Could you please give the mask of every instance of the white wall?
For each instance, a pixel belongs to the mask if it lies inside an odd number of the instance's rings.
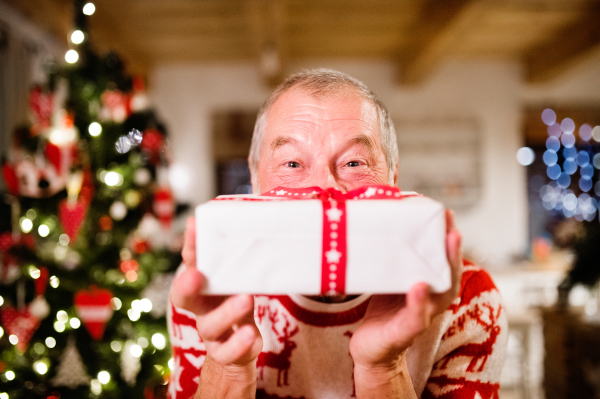
[[[579,69],[575,76],[568,76],[554,84],[531,88],[523,83],[522,72],[518,63],[505,61],[452,61],[443,66],[423,85],[416,87],[402,87],[395,84],[396,69],[393,63],[385,62],[310,60],[290,66],[286,72],[291,73],[301,68],[330,67],[350,74],[365,82],[385,103],[395,120],[410,121],[468,118],[477,120],[481,129],[483,194],[480,202],[472,209],[457,214],[457,222],[463,234],[466,252],[475,247],[488,251],[487,265],[506,265],[511,255],[523,253],[527,245],[527,212],[525,170],[515,160],[516,150],[523,144],[521,120],[521,108],[526,103],[539,103],[567,101],[600,101],[600,80],[597,75],[600,58]],[[175,193],[180,199],[196,205],[214,196],[214,171],[211,156],[211,137],[210,114],[216,108],[258,107],[271,91],[261,83],[256,66],[250,63],[200,65],[157,65],[151,77],[151,94],[161,116],[167,123],[170,130],[175,160],[188,167],[193,176],[193,184],[187,189]]]

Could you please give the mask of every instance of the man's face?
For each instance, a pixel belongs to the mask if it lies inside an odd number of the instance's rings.
[[[351,91],[321,99],[315,97],[301,90],[291,89],[284,93],[272,106],[267,115],[266,130],[261,148],[257,179],[259,187],[253,187],[254,192],[267,191],[278,186],[294,188],[316,186],[323,188],[332,187],[344,192],[369,184],[388,184],[388,169],[380,138],[378,119],[375,108],[367,101]]]

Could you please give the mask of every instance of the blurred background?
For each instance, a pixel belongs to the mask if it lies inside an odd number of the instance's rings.
[[[303,68],[326,67],[343,71],[365,82],[387,106],[395,121],[400,149],[399,186],[436,198],[455,210],[459,229],[463,232],[465,256],[490,270],[503,296],[510,321],[509,349],[503,374],[501,398],[600,398],[600,230],[598,202],[600,195],[600,2],[596,0],[374,0],[370,1],[340,0],[93,0],[0,0],[0,150],[3,172],[0,224],[0,325],[0,397],[164,397],[170,356],[164,316],[169,285],[178,262],[182,228],[193,207],[219,194],[250,193],[247,157],[255,116],[261,103],[284,77]]]

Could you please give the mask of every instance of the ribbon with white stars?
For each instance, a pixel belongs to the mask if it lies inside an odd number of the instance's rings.
[[[381,185],[372,186],[366,186],[344,193],[332,188],[322,189],[318,187],[298,188],[277,187],[258,196],[249,195],[227,196],[218,197],[217,200],[236,200],[240,201],[320,199],[323,206],[323,231],[321,281],[321,295],[345,295],[347,255],[347,229],[346,200],[397,200],[416,195],[416,193],[402,193],[398,188]]]

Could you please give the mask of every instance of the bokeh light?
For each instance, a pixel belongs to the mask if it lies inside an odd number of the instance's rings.
[[[534,162],[535,158],[535,154],[533,150],[531,148],[527,147],[522,147],[518,149],[516,156],[518,163],[524,166],[526,166],[530,165]]]
[[[72,50],[68,50],[65,55],[65,61],[68,63],[72,64],[77,62],[79,58],[79,54],[75,50],[71,49]]]
[[[580,126],[579,131],[579,136],[581,139],[585,141],[589,141],[592,137],[592,127],[588,124],[584,124]]]
[[[561,169],[559,165],[558,164],[554,164],[554,165],[548,167],[547,170],[547,174],[549,178],[553,180],[557,180],[559,177],[561,173]]]
[[[570,159],[567,159],[563,164],[563,168],[564,172],[570,175],[574,174],[577,170],[577,164],[574,160]]]
[[[574,135],[569,133],[570,134],[563,134],[561,137],[561,142],[565,148],[569,148],[574,146],[576,140]]]
[[[576,161],[578,165],[582,167],[588,165],[590,162],[590,158],[589,154],[585,151],[581,151],[577,154],[576,159]]]
[[[574,121],[570,118],[564,118],[561,123],[561,131],[567,134],[572,134],[575,130],[575,125]]]
[[[551,150],[546,150],[543,155],[543,159],[544,163],[548,166],[551,166],[556,164],[558,160],[558,156],[556,152]]]
[[[82,10],[85,15],[90,16],[94,14],[96,9],[95,5],[91,2],[89,2],[84,5]]]
[[[88,130],[89,134],[94,137],[95,137],[99,136],[102,132],[102,126],[97,122],[93,122],[89,125]]]
[[[72,32],[70,39],[73,44],[80,44],[84,41],[85,37],[84,33],[80,30],[74,30],[76,31]]]
[[[558,152],[561,146],[560,141],[558,138],[554,137],[549,137],[546,141],[546,146],[548,150],[552,150],[553,151]]]
[[[548,108],[543,111],[541,117],[542,117],[542,121],[547,125],[551,125],[555,124],[556,120],[557,119],[556,114],[552,109]]]
[[[564,172],[562,173],[561,173],[557,180],[557,183],[559,187],[563,188],[567,188],[571,184],[571,180],[570,175]]]

